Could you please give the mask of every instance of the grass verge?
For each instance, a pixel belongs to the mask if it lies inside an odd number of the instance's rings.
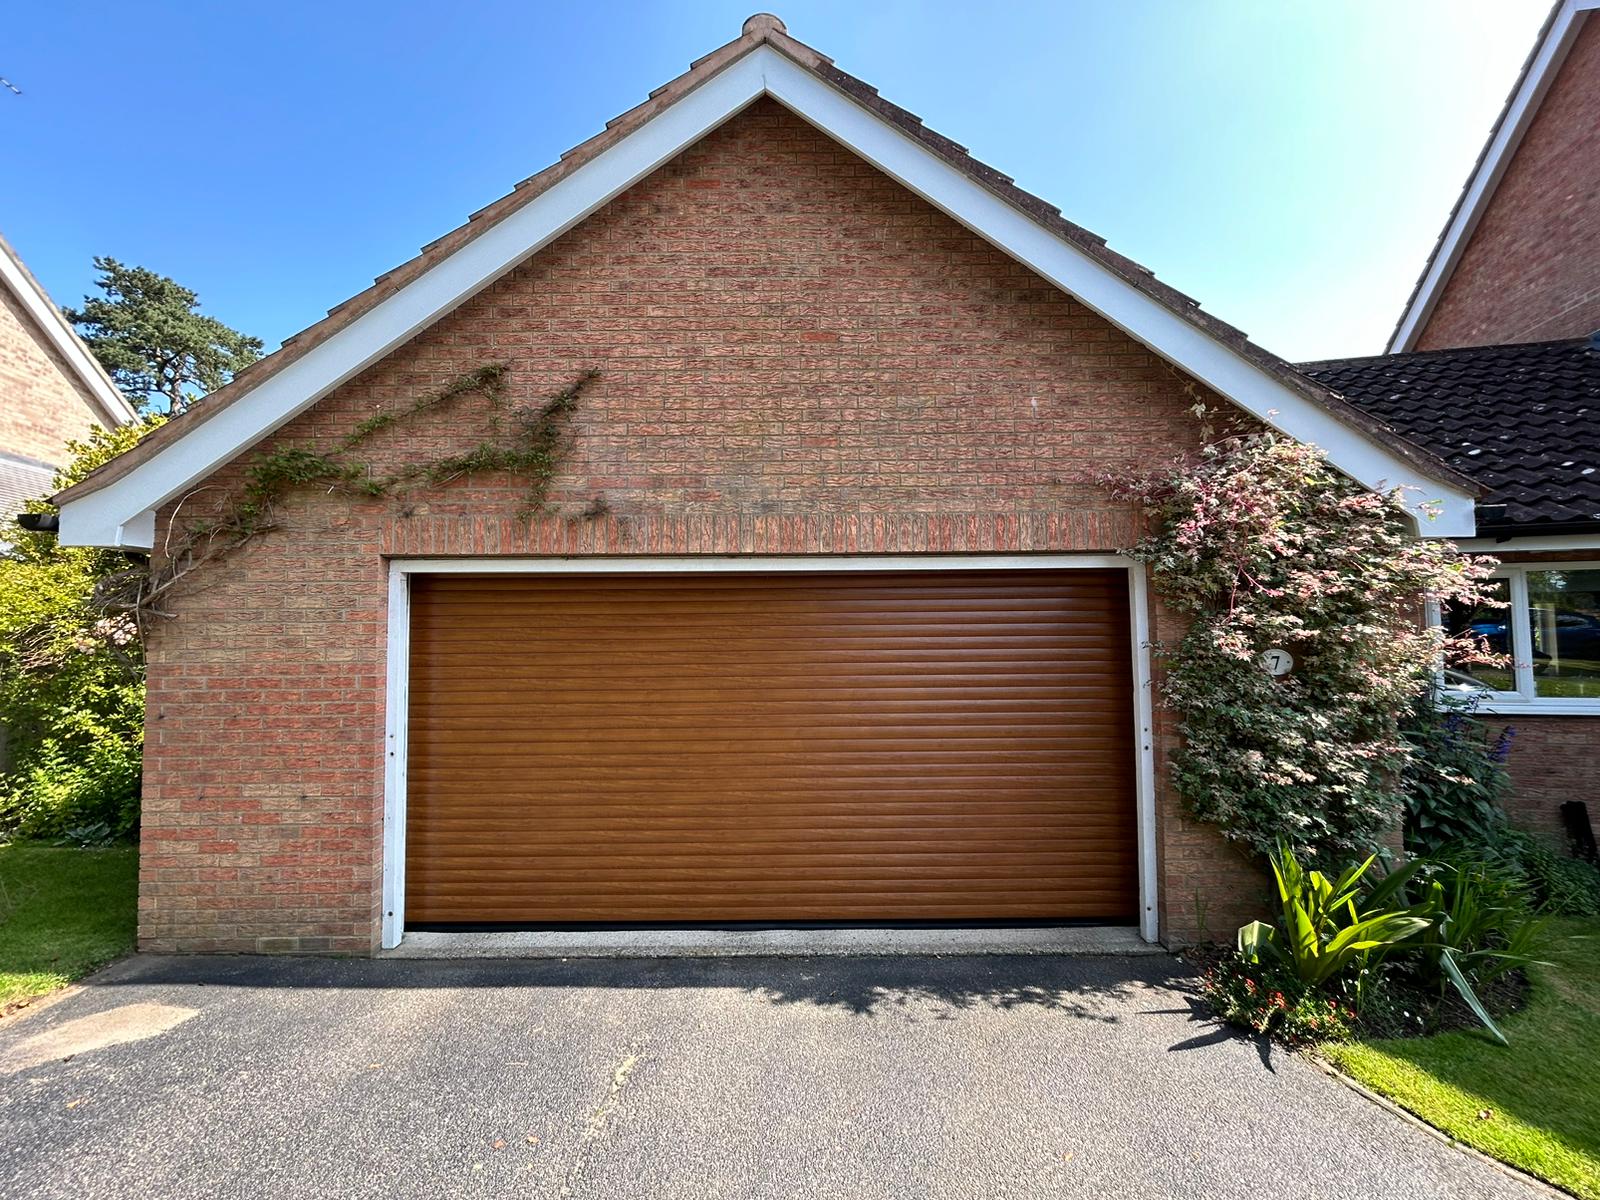
[[[0,1014],[69,983],[134,948],[137,886],[137,850],[131,846],[85,849],[15,844],[0,846]]]
[[[1502,1024],[1512,1045],[1501,1048],[1479,1032],[1456,1032],[1418,1039],[1362,1041],[1324,1046],[1323,1053],[1338,1069],[1463,1143],[1588,1200],[1600,1200],[1600,922],[1569,920],[1551,923],[1551,945],[1540,955],[1552,965],[1530,969],[1533,987],[1526,1008]]]

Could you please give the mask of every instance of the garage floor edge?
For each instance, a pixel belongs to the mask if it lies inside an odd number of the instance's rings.
[[[519,958],[568,957],[625,958],[778,956],[1061,954],[1072,955],[1131,955],[1167,953],[1161,946],[1144,941],[1134,927],[1058,927],[1050,928],[920,929],[861,929],[647,930],[471,932],[406,932],[399,946],[380,952],[384,958]]]

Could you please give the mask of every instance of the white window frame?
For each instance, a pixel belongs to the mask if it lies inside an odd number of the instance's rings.
[[[1149,943],[1159,940],[1154,749],[1148,587],[1144,565],[1124,556],[1096,554],[902,555],[709,556],[632,556],[581,558],[396,558],[389,561],[388,592],[381,946],[389,950],[399,945],[404,935],[408,708],[410,649],[410,579],[417,574],[571,574],[595,576],[622,573],[700,574],[709,573],[764,574],[802,572],[880,571],[1121,569],[1127,571],[1132,652],[1129,667],[1133,684],[1132,718],[1135,735],[1135,792],[1141,937]]]
[[[1533,664],[1533,642],[1528,573],[1553,571],[1600,570],[1600,559],[1581,560],[1500,564],[1491,577],[1508,581],[1512,668],[1516,687],[1509,691],[1441,683],[1441,693],[1447,696],[1473,700],[1477,712],[1497,715],[1579,715],[1600,716],[1600,698],[1542,697],[1538,695]]]

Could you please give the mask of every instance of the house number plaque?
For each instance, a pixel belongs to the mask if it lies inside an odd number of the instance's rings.
[[[1276,678],[1286,676],[1294,669],[1295,661],[1292,655],[1286,650],[1279,648],[1273,648],[1262,652],[1261,661],[1264,667],[1270,675]]]

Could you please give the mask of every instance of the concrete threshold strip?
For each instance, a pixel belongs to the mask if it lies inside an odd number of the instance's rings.
[[[1134,927],[1076,927],[895,929],[889,928],[809,929],[528,931],[492,932],[406,932],[398,947],[380,952],[383,958],[585,958],[884,956],[1055,954],[1090,956],[1164,954],[1163,947],[1144,941]]]

